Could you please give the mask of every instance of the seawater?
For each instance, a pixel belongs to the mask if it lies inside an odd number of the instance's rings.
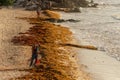
[[[71,22],[67,22],[61,23],[61,24],[69,27],[72,31],[74,36],[79,42],[83,42],[83,41],[87,43],[88,44],[96,46],[99,50],[106,52],[108,55],[113,57],[117,59],[118,60],[120,60],[120,0],[95,0],[93,1],[97,3],[100,5],[96,8],[79,8],[81,9],[81,13],[67,13],[61,12],[62,19],[71,19],[80,20],[80,22],[73,23]]]

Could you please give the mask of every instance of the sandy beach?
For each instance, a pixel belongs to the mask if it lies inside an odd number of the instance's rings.
[[[22,10],[17,9],[19,10],[13,9],[15,10],[11,9],[6,9],[4,8],[0,10],[0,79],[3,80],[7,80],[11,78],[21,76],[27,74],[28,72],[23,71],[19,71],[19,69],[29,68],[28,67],[28,59],[30,59],[31,53],[31,47],[25,46],[17,46],[12,44],[14,43],[11,43],[12,38],[17,35],[18,35],[18,33],[22,31],[23,32],[30,28],[32,26],[26,21],[25,21],[15,18],[19,16],[20,17],[33,16],[32,13],[25,11],[21,9]]]
[[[46,36],[45,37],[40,37],[42,38],[38,40],[43,40],[44,46],[47,46],[47,50],[46,48],[45,51],[47,56],[48,57],[43,59],[43,65],[42,63],[40,67],[43,66],[42,68],[37,69],[37,71],[34,70],[29,70],[29,72],[24,71],[24,70],[29,68],[29,63],[28,61],[31,57],[31,48],[30,46],[18,45],[12,44],[15,42],[11,42],[14,36],[19,36],[21,35],[17,35],[21,32],[23,33],[33,28],[29,28],[31,27],[35,27],[29,23],[31,22],[26,21],[28,20],[18,19],[21,18],[27,17],[31,19],[32,23],[36,21],[37,19],[32,17],[35,17],[35,13],[31,11],[26,11],[22,9],[6,9],[4,8],[0,10],[0,28],[1,36],[0,34],[1,41],[0,39],[1,49],[1,53],[0,58],[1,56],[0,63],[0,78],[3,80],[8,80],[12,78],[12,80],[21,80],[30,78],[31,79],[40,77],[41,80],[41,78],[48,79],[48,77],[42,76],[42,74],[46,74],[49,75],[54,74],[55,78],[61,79],[61,78],[67,80],[71,80],[75,79],[80,80],[91,80],[91,79],[88,75],[88,73],[83,72],[83,70],[78,68],[80,67],[78,65],[74,56],[76,55],[74,54],[76,53],[72,52],[72,48],[69,47],[69,48],[58,45],[54,43],[54,40],[56,40],[55,42],[62,40],[60,41],[63,42],[67,42],[71,41],[71,33],[68,28],[63,27],[59,25],[55,25],[51,23],[47,22],[42,22],[42,23],[48,31],[42,36]],[[52,66],[52,71],[53,70],[56,70],[48,73],[49,70],[45,69],[48,68],[46,65]],[[48,43],[45,42],[48,41],[53,41],[54,44]],[[38,76],[38,71],[42,69],[43,71],[44,72],[40,72]],[[30,71],[34,74],[31,77]],[[58,71],[59,71],[59,77],[57,72],[54,71]],[[56,64],[52,62],[56,62],[58,64]],[[54,77],[51,76],[50,78],[54,78]],[[36,36],[37,38],[40,36]],[[19,71],[22,69],[23,71]],[[61,32],[62,34],[58,33]],[[51,34],[52,36],[48,35]],[[33,20],[36,19],[35,21]],[[51,57],[52,54],[52,59]],[[49,29],[48,27],[49,25]],[[42,31],[41,29],[40,31]],[[31,31],[30,33],[32,33]],[[55,65],[53,66],[51,65]],[[44,69],[44,65],[45,67]],[[57,27],[58,26],[60,27]],[[44,41],[43,39],[44,38]],[[52,51],[49,51],[50,50]]]
[[[64,79],[69,80],[78,77],[77,80],[92,80],[105,80],[120,80],[120,70],[119,72],[120,66],[120,41],[119,43],[120,37],[119,16],[120,12],[117,10],[120,10],[119,6],[117,2],[113,0],[109,0],[103,1],[95,0],[95,2],[99,2],[100,4],[101,5],[96,8],[81,8],[82,13],[70,13],[60,12],[62,19],[68,20],[69,19],[79,20],[79,22],[71,22],[55,23],[61,25],[56,25],[52,23],[46,22],[40,23],[39,20],[33,18],[33,21],[31,17],[35,17],[34,12],[30,11],[26,11],[22,9],[6,9],[4,8],[0,10],[0,47],[1,53],[0,58],[1,56],[0,63],[0,78],[3,80],[8,80],[12,78],[23,76],[20,80],[28,78],[28,77],[31,78],[31,75],[29,72],[21,71],[18,70],[21,69],[28,69],[29,64],[28,59],[30,59],[31,55],[31,47],[29,46],[19,46],[15,45],[10,41],[12,40],[14,36],[19,36],[18,34],[21,32],[25,32],[28,30],[33,30],[33,32],[39,36],[35,36],[42,42],[43,40],[43,44],[47,47],[45,51],[48,58],[44,58],[43,61],[42,68],[37,69],[40,70],[46,70],[42,72],[44,73],[39,73],[39,76],[37,72],[38,71],[33,70],[34,75],[32,77],[33,78],[39,77],[41,75],[41,77],[45,79],[47,79],[47,77],[42,76],[44,74],[46,74],[48,67],[47,67],[49,64],[50,68],[48,69],[54,69],[54,70],[58,69],[61,70],[61,74],[63,74],[67,76],[67,77],[60,75],[56,78],[61,79],[64,77]],[[92,50],[77,48],[72,52],[71,46],[67,49],[66,47],[60,46],[56,43],[63,42],[68,42],[70,41],[73,36],[74,40],[75,38],[75,43],[74,42],[70,42],[70,43],[79,45],[89,45],[94,46],[99,49],[97,50]],[[28,22],[25,20],[19,19],[15,17],[29,17],[31,18],[31,22],[35,24],[38,23],[39,27],[33,28],[33,25]],[[39,37],[41,35],[37,33],[37,28],[41,29],[40,25],[44,26],[44,29],[48,30],[42,37],[40,40]],[[53,74],[51,70],[51,74],[47,75],[55,74],[55,79],[58,74],[54,73]],[[61,33],[66,35],[57,35]],[[72,33],[72,37],[68,35]],[[51,37],[49,34],[52,34],[52,39]],[[59,63],[55,65],[54,62]],[[62,26],[66,26],[67,28],[63,27],[63,29]],[[51,57],[51,54],[55,55]],[[77,65],[76,61],[77,59],[78,63]],[[71,67],[69,71],[69,68],[66,67]],[[28,33],[31,34],[31,32]],[[53,33],[54,31],[55,35]],[[77,68],[80,67],[80,69]],[[46,23],[45,25],[43,24]],[[69,72],[68,74],[66,73]]]

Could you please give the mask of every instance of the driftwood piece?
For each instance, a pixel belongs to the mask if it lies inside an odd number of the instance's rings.
[[[61,45],[68,46],[79,48],[82,48],[94,50],[99,50],[95,47],[90,45],[82,45],[72,44],[66,43],[68,44],[63,44]]]

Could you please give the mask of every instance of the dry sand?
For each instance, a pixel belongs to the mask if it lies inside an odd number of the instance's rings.
[[[21,17],[33,16],[33,12],[29,12],[22,10],[17,9],[17,10],[6,9],[4,8],[5,9],[0,9],[0,80],[7,80],[11,78],[16,77],[27,74],[27,72],[22,71],[18,71],[18,69],[28,68],[28,60],[30,57],[31,50],[30,52],[31,47],[27,46],[16,46],[11,43],[11,39],[15,36],[19,34],[18,33],[22,31],[23,32],[25,31],[30,27],[32,26],[26,21],[21,20],[14,17],[22,16]]]

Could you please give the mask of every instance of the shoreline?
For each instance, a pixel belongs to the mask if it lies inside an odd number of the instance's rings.
[[[62,25],[67,25],[68,28],[73,32],[74,36],[77,40],[78,44],[88,45],[90,44],[98,46],[98,49],[100,45],[101,46],[101,50],[96,51],[84,49],[79,49],[75,50],[77,51],[80,64],[82,64],[86,66],[82,68],[87,72],[91,74],[89,75],[93,77],[91,78],[94,80],[114,80],[114,79],[118,80],[120,79],[119,74],[120,76],[119,66],[120,68],[119,56],[119,43],[116,45],[110,43],[117,43],[119,38],[119,29],[118,25],[119,25],[118,21],[116,19],[113,23],[109,23],[111,21],[113,21],[112,17],[111,19],[111,14],[113,13],[108,14],[108,12],[106,17],[106,14],[101,14],[101,12],[103,12],[101,8],[101,10],[97,9],[85,9],[83,13],[79,15],[80,14],[72,14],[62,13],[63,19],[67,19],[71,18],[75,19],[81,19],[81,22],[77,24],[78,23],[62,23]],[[110,21],[109,20],[104,22],[103,18],[100,17],[103,16],[105,16],[105,19],[110,19]],[[107,53],[104,49],[104,47],[108,47],[109,49],[109,51]],[[110,11],[110,8],[103,8],[106,10]],[[93,18],[90,16],[94,16],[93,20],[90,20]],[[75,17],[77,16],[83,16],[81,17]],[[115,48],[110,48],[113,47]],[[118,60],[115,59],[117,58]],[[95,13],[96,11],[96,15]],[[98,16],[99,14],[100,16]],[[106,24],[104,23],[106,22]],[[82,27],[81,25],[82,23]],[[116,34],[117,32],[117,36]],[[86,13],[87,12],[89,13]],[[115,35],[112,35],[113,34]],[[106,44],[108,45],[105,45]],[[116,52],[118,53],[115,53]],[[110,55],[112,56],[109,56]],[[114,57],[115,56],[117,57]]]
[[[41,63],[39,67],[38,65],[38,68],[35,68],[28,70],[27,71],[34,74],[28,74],[28,75],[21,77],[15,79],[19,80],[26,79],[31,79],[33,78],[38,79],[42,79],[47,80],[48,77],[46,77],[48,75],[50,79],[54,79],[55,78],[59,80],[81,80],[79,79],[86,80],[92,80],[87,76],[89,75],[85,73],[81,70],[79,70],[79,67],[74,57],[75,57],[75,52],[71,51],[73,49],[70,47],[66,47],[68,46],[59,45],[62,43],[71,43],[72,39],[73,40],[71,36],[72,36],[72,34],[69,30],[68,28],[58,25],[52,23],[47,21],[43,21],[41,20],[45,18],[40,19],[34,18],[28,18],[24,17],[26,18],[19,18],[22,19],[26,20],[30,23],[34,24],[33,27],[32,27],[24,33],[20,33],[18,37],[17,36],[13,38],[12,42],[16,44],[25,45],[27,45],[34,44],[35,40],[34,40],[35,37],[36,40],[42,45],[40,46],[44,48],[42,50],[46,56],[41,59]],[[54,12],[47,12],[53,15],[53,13]],[[56,16],[58,19],[58,14],[56,13],[55,12]],[[29,37],[32,37],[33,34],[34,36],[34,38]],[[50,68],[47,70],[48,66]],[[28,35],[32,35],[30,36],[26,36]],[[42,75],[46,75],[46,76],[42,76]],[[55,18],[55,16],[52,16],[53,17]],[[54,70],[55,72],[52,71]],[[51,15],[50,17],[51,19]]]

